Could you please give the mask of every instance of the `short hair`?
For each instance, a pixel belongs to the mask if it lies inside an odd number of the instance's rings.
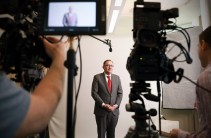
[[[107,61],[111,61],[113,64],[113,61],[109,59],[108,59],[104,61],[103,64],[104,66]]]
[[[201,44],[202,41],[203,40],[208,43],[208,45],[211,49],[211,26],[207,27],[204,31],[203,30],[199,36],[199,40]]]

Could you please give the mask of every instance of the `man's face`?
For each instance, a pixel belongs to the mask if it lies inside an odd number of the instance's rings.
[[[69,12],[71,13],[72,12],[72,8],[70,6],[69,8]]]
[[[104,65],[103,66],[104,72],[109,75],[112,73],[113,69],[113,62],[111,61],[106,61]]]

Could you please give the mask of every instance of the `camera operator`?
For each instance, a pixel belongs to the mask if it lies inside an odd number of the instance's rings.
[[[64,62],[66,58],[66,54],[68,49],[71,44],[72,40],[68,40],[64,42],[60,41],[56,38],[50,37],[46,39],[42,38],[44,44],[46,52],[52,60],[51,65],[47,73],[44,77],[39,83],[30,95],[25,89],[17,87],[15,83],[9,80],[4,72],[0,70],[0,132],[0,137],[7,138],[22,137],[37,133],[46,127],[51,117],[54,112],[61,97],[63,91],[65,76],[65,69]],[[56,43],[50,43],[54,41]]]
[[[195,105],[198,113],[200,129],[196,132],[188,132],[178,129],[172,129],[169,134],[169,137],[174,138],[209,138],[211,135],[211,105],[210,107],[211,99],[211,38],[211,26],[210,26],[202,32],[199,36],[198,53],[199,58],[201,63],[201,66],[204,67],[204,71],[202,72],[198,78],[197,82],[198,86],[196,88],[196,100]],[[201,86],[207,89],[205,90],[200,87],[199,86]]]

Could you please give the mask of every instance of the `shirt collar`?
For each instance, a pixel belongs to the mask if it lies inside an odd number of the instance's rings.
[[[108,75],[109,76],[111,77],[111,74],[109,75],[104,72],[104,75],[106,79]]]

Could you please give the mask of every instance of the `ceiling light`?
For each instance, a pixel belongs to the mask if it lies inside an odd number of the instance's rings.
[[[119,14],[119,10],[113,10],[111,19],[108,30],[108,33],[112,33],[115,27],[116,22]]]

